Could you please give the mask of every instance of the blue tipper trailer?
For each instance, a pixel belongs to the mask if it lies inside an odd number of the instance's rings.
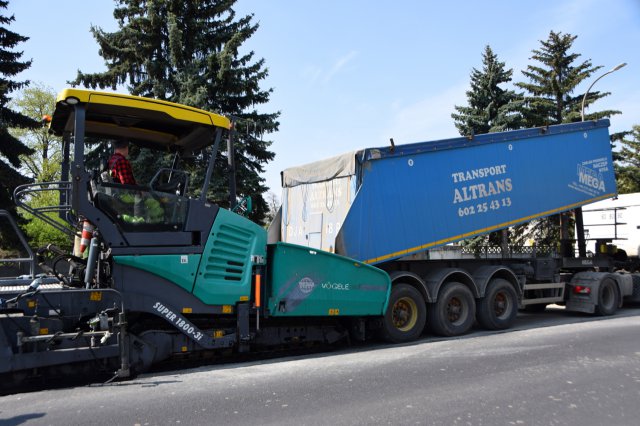
[[[269,229],[269,242],[281,241],[334,252],[376,266],[389,274],[392,281],[392,300],[412,322],[427,320],[432,330],[441,335],[457,335],[466,332],[476,320],[487,329],[506,329],[514,321],[518,308],[544,309],[550,303],[564,304],[569,310],[610,315],[630,296],[640,300],[640,276],[616,272],[624,265],[624,253],[615,251],[609,240],[600,239],[588,253],[584,234],[577,231],[577,256],[570,248],[576,241],[565,233],[560,252],[554,247],[505,247],[469,252],[452,243],[559,213],[573,211],[579,225],[582,205],[613,197],[617,194],[607,119],[378,148],[368,148],[282,171],[282,208]]]
[[[534,219],[570,210],[585,204],[616,196],[616,187],[608,132],[609,120],[601,120],[505,132],[380,148],[369,148],[326,161],[284,170],[282,239],[329,250],[373,265],[449,243],[530,221]],[[311,220],[316,221],[316,233],[312,226]]]

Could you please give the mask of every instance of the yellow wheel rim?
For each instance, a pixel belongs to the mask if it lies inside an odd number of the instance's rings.
[[[418,317],[418,308],[416,302],[412,299],[408,297],[402,297],[393,304],[392,311],[392,320],[394,327],[400,331],[405,332],[410,330],[416,325]]]

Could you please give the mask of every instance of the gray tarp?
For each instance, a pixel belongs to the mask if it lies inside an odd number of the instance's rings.
[[[353,151],[335,157],[287,169],[282,172],[282,180],[283,188],[291,188],[303,184],[321,182],[331,180],[338,177],[343,177],[350,176],[355,174],[355,159],[357,151]]]

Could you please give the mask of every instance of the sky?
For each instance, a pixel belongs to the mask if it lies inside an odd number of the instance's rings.
[[[594,110],[615,109],[623,112],[611,119],[611,132],[627,130],[640,122],[640,0],[398,0],[394,2],[375,0],[239,0],[234,7],[239,17],[250,13],[260,29],[243,46],[244,51],[255,51],[255,58],[264,58],[269,75],[261,87],[274,89],[269,103],[258,107],[263,112],[281,112],[279,131],[265,136],[276,155],[263,176],[272,192],[280,196],[280,170],[368,147],[387,146],[391,137],[398,144],[435,140],[458,136],[451,114],[455,105],[465,105],[472,69],[482,67],[482,53],[488,44],[507,69],[513,69],[514,81],[527,81],[521,71],[529,65],[539,65],[529,60],[532,53],[552,31],[577,35],[572,51],[604,68],[577,87],[575,95],[581,95],[599,75],[625,61],[627,66],[599,81],[592,90],[612,93],[592,106]],[[100,72],[106,69],[90,30],[92,25],[109,32],[118,29],[113,14],[114,0],[10,0],[7,11],[16,18],[9,29],[31,39],[18,46],[25,60],[33,59],[32,66],[16,78],[45,84],[57,93],[75,78],[77,71]]]

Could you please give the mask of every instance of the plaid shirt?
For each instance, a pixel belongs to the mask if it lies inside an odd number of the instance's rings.
[[[108,164],[111,175],[115,183],[118,183],[132,185],[136,185],[136,183],[132,170],[130,163],[122,154],[118,153],[114,153],[109,160]]]

